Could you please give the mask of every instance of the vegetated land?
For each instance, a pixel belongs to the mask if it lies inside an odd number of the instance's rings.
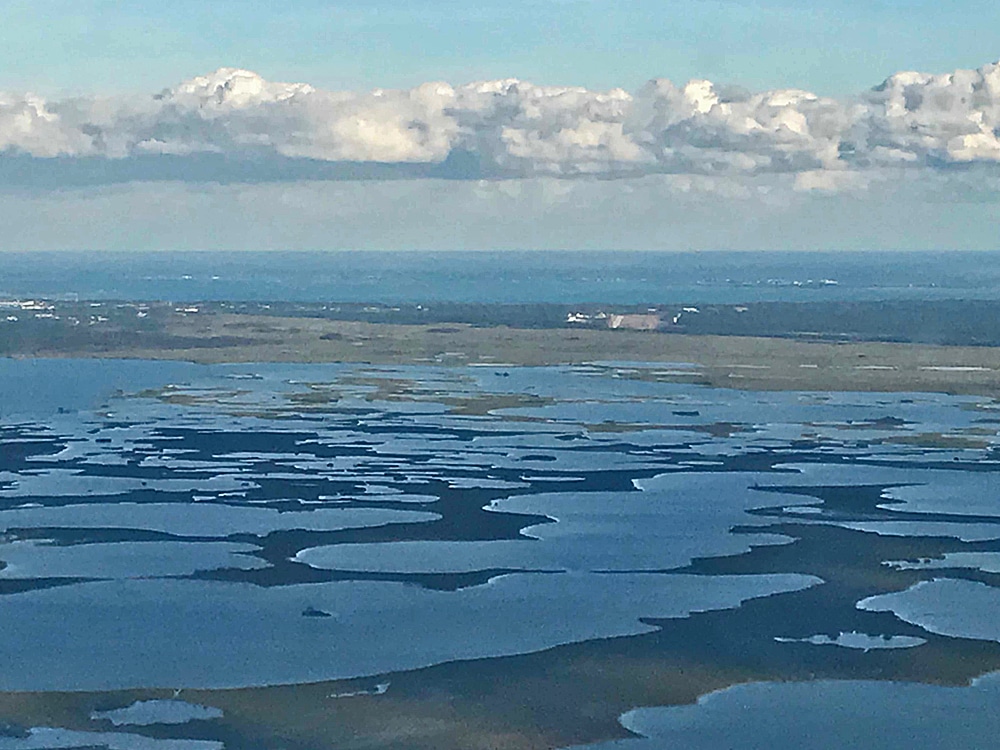
[[[101,357],[186,360],[205,363],[244,362],[363,362],[375,364],[504,365],[556,365],[606,361],[674,363],[643,377],[716,386],[758,389],[920,391],[1000,395],[1000,314],[1000,304],[980,302],[916,303],[760,303],[756,305],[625,309],[607,306],[517,305],[309,305],[285,303],[236,303],[36,302],[27,308],[8,301],[0,312],[0,356]],[[665,322],[660,331],[609,330],[605,311],[657,315]],[[584,322],[567,324],[567,311],[579,313]]]

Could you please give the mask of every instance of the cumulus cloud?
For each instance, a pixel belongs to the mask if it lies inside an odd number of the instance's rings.
[[[658,174],[673,175],[679,191],[724,188],[736,197],[747,194],[747,181],[766,175],[790,175],[796,191],[829,192],[862,190],[882,170],[939,169],[943,166],[1000,163],[1000,63],[939,75],[908,72],[894,74],[880,85],[849,100],[834,100],[796,89],[750,92],[697,79],[682,85],[656,78],[636,92],[541,86],[512,79],[460,85],[432,82],[407,90],[378,90],[362,93],[319,90],[305,83],[273,83],[250,71],[224,68],[147,97],[81,98],[50,102],[31,95],[0,95],[0,169],[5,158],[131,160],[163,156],[195,159],[211,155],[231,161],[278,159],[329,164],[362,163],[399,166],[401,176],[426,176],[419,168],[461,162],[452,177],[577,177],[627,178]],[[320,170],[316,176],[331,180],[347,174]]]
[[[853,162],[909,162],[926,163],[932,160],[957,163],[982,161],[1000,162],[1000,140],[996,137],[1000,123],[1000,64],[994,63],[975,70],[962,70],[940,75],[907,72],[895,74],[864,97],[864,110],[852,133],[845,134],[844,142]]]
[[[78,155],[88,153],[92,150],[91,140],[81,129],[63,121],[58,113],[49,108],[43,99],[32,95],[10,96],[0,93],[0,152],[17,151],[41,157],[52,157],[60,155]]]

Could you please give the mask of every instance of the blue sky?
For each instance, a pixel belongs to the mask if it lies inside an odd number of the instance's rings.
[[[838,97],[871,86],[898,69],[941,71],[980,65],[999,57],[1000,4],[981,0],[611,0],[508,0],[501,2],[446,0],[302,0],[280,3],[251,0],[174,0],[159,2],[118,2],[110,0],[6,0],[0,4],[0,90],[32,90],[49,95],[155,90],[222,66],[250,67],[271,80],[303,80],[328,88],[403,87],[438,78],[453,82],[514,76],[542,83],[634,88],[655,75],[682,81],[695,77],[740,84],[752,89],[795,86]]]

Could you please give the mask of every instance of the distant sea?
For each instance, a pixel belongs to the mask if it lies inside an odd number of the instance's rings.
[[[842,253],[726,252],[653,253],[649,252],[336,252],[92,253],[0,253],[0,297],[41,296],[55,298],[193,301],[384,302],[580,303],[589,302],[624,304],[695,302],[712,303],[776,301],[939,299],[1000,299],[1000,253],[966,252],[928,253],[846,252]]]

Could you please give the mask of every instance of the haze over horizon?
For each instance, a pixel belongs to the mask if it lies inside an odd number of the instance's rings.
[[[0,251],[49,249],[134,250],[209,249],[604,249],[725,250],[998,249],[995,228],[1000,191],[1000,67],[983,36],[1000,11],[978,1],[957,4],[981,21],[962,38],[951,13],[920,1],[904,12],[887,4],[831,0],[802,9],[784,0],[623,4],[527,0],[469,8],[446,0],[298,3],[280,12],[257,3],[218,2],[205,9],[183,0],[167,10],[89,0],[73,7],[54,0],[46,14],[21,1],[0,9],[0,71]],[[18,53],[35,44],[37,65],[26,69]],[[881,66],[903,62],[922,72],[893,72]],[[294,73],[287,84],[254,70]],[[931,23],[938,29],[935,46],[923,40]]]

